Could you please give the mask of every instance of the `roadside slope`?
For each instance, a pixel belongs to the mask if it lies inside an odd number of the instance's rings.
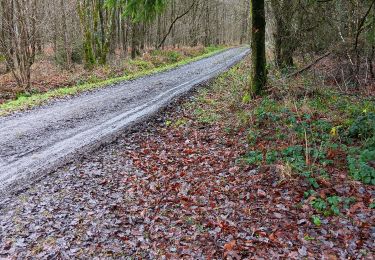
[[[6,187],[37,178],[41,173],[52,170],[62,165],[78,154],[89,150],[113,139],[119,131],[146,117],[151,115],[166,105],[174,98],[188,91],[193,87],[214,77],[226,70],[239,61],[250,51],[246,48],[234,48],[205,59],[192,63],[170,71],[123,83],[93,92],[86,93],[70,99],[57,101],[47,106],[42,107],[23,113],[7,117],[0,118],[0,191]]]

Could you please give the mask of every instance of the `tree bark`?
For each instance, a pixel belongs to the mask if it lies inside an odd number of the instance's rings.
[[[138,23],[133,23],[132,28],[132,33],[131,50],[131,58],[134,59],[138,56],[140,55],[139,46],[140,48],[140,41],[139,37],[140,31],[140,24]]]
[[[266,68],[265,40],[265,28],[266,24],[265,17],[265,9],[264,0],[251,0],[252,9],[252,73],[252,88],[253,94],[257,95],[261,94],[264,90],[267,81]]]
[[[292,34],[292,24],[293,12],[292,7],[293,3],[289,0],[287,1],[271,0],[271,5],[276,22],[275,29],[274,37],[275,41],[275,57],[276,65],[280,67],[280,68],[291,67],[294,65],[293,57],[294,51],[294,42],[295,40]]]
[[[64,0],[60,0],[60,4],[62,15],[62,30],[64,46],[65,54],[66,58],[66,68],[70,68],[71,64],[71,50],[70,45],[68,41],[68,36],[66,18],[66,14]]]
[[[251,2],[247,1],[245,3],[246,6],[244,7],[246,8],[242,19],[241,30],[240,44],[242,44],[246,42],[248,38],[248,20],[250,9],[250,3]]]

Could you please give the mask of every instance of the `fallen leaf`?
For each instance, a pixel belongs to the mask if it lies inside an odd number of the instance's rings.
[[[236,244],[236,240],[232,240],[231,242],[227,243],[224,245],[224,249],[228,251],[232,251]]]
[[[266,192],[264,190],[260,189],[257,190],[257,195],[260,197],[266,197]]]

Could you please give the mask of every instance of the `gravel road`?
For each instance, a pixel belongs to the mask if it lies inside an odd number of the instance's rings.
[[[124,82],[116,85],[70,98],[54,101],[47,105],[24,112],[0,118],[0,195],[6,193],[38,179],[46,173],[54,170],[72,160],[77,156],[113,140],[123,130],[155,113],[172,101],[176,97],[185,93],[194,87],[207,81],[228,69],[247,55],[250,49],[243,47],[227,50],[211,57],[182,66],[176,69],[131,81]]]

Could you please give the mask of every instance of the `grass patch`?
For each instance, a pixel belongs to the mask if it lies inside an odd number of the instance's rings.
[[[44,93],[26,94],[22,94],[17,97],[17,99],[6,102],[0,105],[0,117],[16,111],[25,110],[43,104],[52,99],[75,95],[79,93],[104,87],[126,81],[131,80],[161,72],[167,71],[183,65],[209,57],[223,51],[225,47],[220,46],[218,47],[209,47],[204,49],[204,54],[197,56],[193,56],[179,61],[175,54],[169,54],[169,52],[174,53],[176,52],[170,51],[163,55],[170,55],[172,58],[165,63],[154,65],[150,62],[139,60],[132,61],[133,65],[135,65],[141,69],[135,72],[126,71],[124,76],[109,79],[100,81],[95,78],[91,78],[85,82],[78,84],[74,86],[58,88]]]

